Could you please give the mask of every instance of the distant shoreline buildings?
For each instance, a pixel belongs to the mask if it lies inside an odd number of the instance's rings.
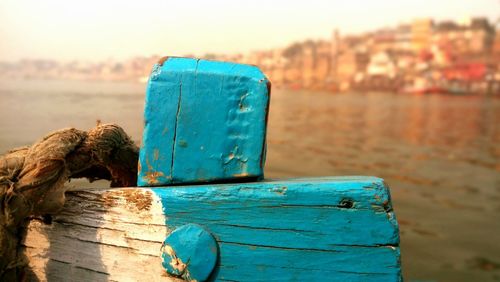
[[[430,19],[418,19],[409,24],[402,24],[394,28],[386,28],[357,35],[341,35],[339,31],[334,31],[330,40],[308,41],[293,44],[283,49],[255,52],[241,58],[241,62],[259,65],[269,77],[275,86],[291,88],[317,89],[337,91],[364,90],[375,90],[422,93],[440,92],[463,93],[489,93],[500,94],[500,33],[486,18],[473,18],[460,24],[452,21],[435,22]]]
[[[274,87],[323,90],[339,92],[357,90],[375,90],[420,93],[444,92],[458,94],[467,93],[500,94],[500,39],[499,22],[492,24],[485,18],[472,18],[462,22],[446,21],[436,22],[431,19],[418,19],[409,23],[355,35],[343,35],[336,29],[329,40],[322,40],[297,42],[283,48],[251,52],[247,54],[231,55],[207,54],[204,58],[252,64],[259,66],[271,80]],[[159,56],[139,57],[123,62],[108,61],[95,64],[75,62],[64,64],[48,60],[23,60],[14,64],[0,63],[0,77],[43,78],[98,80],[145,81],[153,64],[158,60]]]

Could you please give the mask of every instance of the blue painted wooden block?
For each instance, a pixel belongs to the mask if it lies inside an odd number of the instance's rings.
[[[140,151],[138,186],[156,186],[177,183],[188,183],[262,177],[265,158],[265,141],[270,85],[268,80],[257,67],[232,63],[183,58],[168,58],[154,66],[147,88],[144,117],[145,121],[142,147]]]
[[[151,189],[162,203],[167,229],[172,230],[187,224],[196,224],[202,226],[216,238],[220,251],[220,259],[212,276],[217,281],[308,281],[315,280],[338,281],[401,281],[398,225],[392,209],[389,192],[382,179],[371,177],[336,177],[236,184],[194,186]]]
[[[389,192],[382,179],[371,177],[334,177],[330,178],[312,178],[233,184],[139,188],[95,189],[68,193],[64,210],[54,217],[51,226],[32,220],[24,243],[31,268],[40,281],[64,280],[91,281],[170,281],[168,274],[190,280],[226,281],[401,281],[398,227],[391,204]]]

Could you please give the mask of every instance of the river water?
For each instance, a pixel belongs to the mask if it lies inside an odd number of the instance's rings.
[[[317,92],[273,89],[269,121],[266,178],[339,175],[371,175],[383,177],[390,186],[395,210],[401,230],[403,272],[406,281],[500,281],[500,125],[500,99],[480,96],[408,95],[381,93],[363,93],[333,94]],[[0,81],[0,153],[17,146],[28,145],[52,130],[71,126],[84,129],[94,127],[96,120],[119,123],[139,143],[142,135],[142,116],[145,84],[135,83],[85,82],[66,81],[4,80]]]

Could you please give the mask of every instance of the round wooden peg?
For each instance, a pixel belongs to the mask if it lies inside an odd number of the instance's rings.
[[[196,224],[186,224],[176,229],[168,235],[163,244],[161,257],[163,261],[162,265],[170,275],[183,278],[188,281],[205,281],[211,274],[215,266],[218,255],[218,248],[217,243],[213,236],[202,227]]]

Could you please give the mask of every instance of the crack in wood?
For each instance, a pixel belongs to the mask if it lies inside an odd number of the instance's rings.
[[[114,247],[121,248],[128,250],[139,251],[139,249],[134,248],[127,246],[122,246],[114,244],[102,242],[103,241],[97,241],[87,240],[80,238],[68,235],[61,235],[64,237],[71,239],[77,240],[81,242],[89,243],[99,245],[99,246],[102,245]]]
[[[316,232],[309,230],[293,229],[285,228],[281,228],[256,226],[252,226],[242,225],[232,224],[218,223],[217,225],[232,227],[242,228],[251,229],[261,230],[282,231],[300,232],[311,233],[316,233]]]
[[[336,253],[340,253],[344,251],[336,250],[315,249],[307,248],[298,248],[284,247],[268,245],[254,244],[244,243],[240,242],[222,241],[217,241],[220,243],[224,244],[237,245],[249,247],[262,248],[278,249],[283,250],[302,251],[321,252]]]
[[[334,250],[319,249],[311,248],[298,248],[284,247],[268,245],[254,244],[245,243],[241,242],[235,242],[218,240],[218,242],[228,244],[247,246],[254,247],[271,248],[276,249],[291,250],[308,251],[331,252],[342,252],[344,251]],[[398,245],[388,244],[379,244],[367,245],[345,244],[329,244],[329,246],[336,247],[342,247],[365,248],[392,248],[394,249],[399,247]]]
[[[106,272],[101,271],[89,268],[80,266],[74,266],[75,268],[80,269],[81,269],[97,273],[109,276],[110,274]]]

